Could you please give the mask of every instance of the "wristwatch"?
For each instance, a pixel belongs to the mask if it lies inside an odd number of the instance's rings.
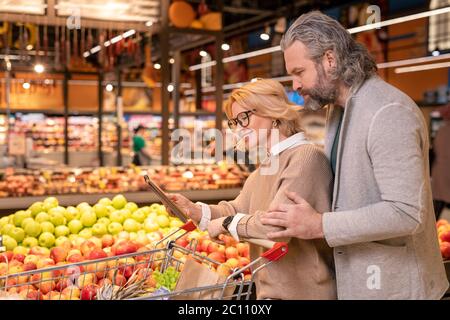
[[[223,220],[223,221],[222,225],[224,229],[228,231],[228,228],[232,221],[233,221],[234,217],[233,216],[229,216],[227,217]]]

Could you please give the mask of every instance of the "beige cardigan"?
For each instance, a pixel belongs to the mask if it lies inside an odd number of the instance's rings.
[[[212,219],[239,213],[244,213],[249,215],[240,220],[237,230],[241,237],[267,239],[266,233],[280,229],[263,225],[260,221],[260,215],[274,205],[285,203],[293,203],[285,195],[286,190],[296,192],[320,212],[329,212],[333,179],[329,163],[325,155],[318,147],[311,145],[301,145],[282,152],[279,156],[279,168],[275,175],[261,175],[260,168],[251,174],[245,183],[239,196],[233,201],[223,201],[216,205],[211,205]],[[321,240],[306,241],[294,238],[280,240],[289,241],[289,251],[287,255],[258,272],[256,279],[257,299],[269,298],[276,299],[336,299],[336,292],[332,260],[332,250]],[[250,249],[251,260],[256,259],[265,249],[251,244]]]

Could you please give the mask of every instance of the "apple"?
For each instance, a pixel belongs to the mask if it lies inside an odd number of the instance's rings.
[[[171,228],[175,228],[177,229],[181,228],[184,224],[182,221],[177,218],[172,218],[170,221],[170,226]]]
[[[170,221],[168,217],[164,215],[160,215],[156,217],[156,222],[161,228],[165,228],[170,226]]]
[[[117,235],[118,239],[130,240],[129,239],[129,233],[126,231],[122,231]]]
[[[162,234],[158,231],[153,231],[155,232],[151,232],[147,234],[148,240],[149,238],[150,243],[153,243],[159,241],[163,238]]]
[[[225,254],[227,259],[238,258],[239,254],[238,253],[238,249],[237,251],[236,247],[228,247],[227,249],[226,247]]]
[[[80,250],[83,255],[83,256],[87,257],[92,250],[96,248],[96,247],[95,243],[89,240],[87,240],[83,242],[80,247]]]
[[[133,202],[128,202],[124,207],[124,208],[129,210],[132,213],[139,209],[138,208],[137,204]]]
[[[186,237],[182,237],[178,239],[174,242],[178,245],[185,248],[186,247],[189,245],[189,242]]]
[[[82,212],[80,220],[85,227],[89,227],[93,226],[96,222],[97,221],[97,217],[94,211],[92,210],[87,210],[83,212]]]
[[[9,224],[9,217],[7,216],[3,216],[5,217],[0,218],[0,230],[4,225]]]
[[[212,252],[214,253],[210,253],[207,257],[210,259],[211,259],[220,263],[224,263],[226,259],[225,257],[226,256],[219,252]]]
[[[209,254],[215,252],[219,252],[219,244],[218,244],[214,242],[210,242],[206,250],[207,253]]]
[[[23,263],[25,258],[25,255],[17,253],[15,255],[14,253],[12,260],[15,260],[20,262]]]
[[[5,225],[2,228],[0,233],[4,235],[7,235],[11,230],[15,228],[15,225],[13,224],[9,224],[9,223]]]
[[[147,214],[147,219],[153,219],[151,220],[156,221],[156,217],[159,215],[155,212],[149,212],[151,213]]]
[[[107,217],[109,214],[107,207],[105,205],[98,203],[94,205],[93,209],[95,214],[96,214],[97,218],[98,219],[103,217]]]
[[[73,234],[77,234],[82,230],[83,226],[83,225],[81,221],[77,219],[73,219],[68,223],[68,227],[71,233]]]
[[[89,238],[88,240],[94,243],[97,249],[98,248],[102,248],[102,243],[101,238],[93,236],[94,237]]]
[[[87,239],[91,238],[92,236],[92,232],[91,228],[84,228],[83,230],[79,232],[79,236],[84,238]]]
[[[450,243],[448,242],[442,242],[440,245],[440,250],[442,255],[444,259],[450,259]]]
[[[250,263],[250,259],[246,257],[240,257],[238,258],[239,268],[242,268],[246,266]]]
[[[248,243],[237,243],[236,247],[238,252],[239,256],[244,257],[248,257],[249,255],[249,247]]]
[[[107,257],[107,255],[102,249],[98,248],[95,248],[91,251],[90,251],[87,257],[89,260],[93,260],[102,259]]]
[[[41,226],[41,233],[53,233],[55,229],[54,225],[49,221],[45,221],[40,224]]]
[[[32,237],[38,237],[40,234],[42,230],[41,224],[33,220],[26,224],[24,230],[27,236]]]
[[[24,261],[24,265],[28,264],[32,264],[36,265],[40,258],[39,256],[31,254],[29,254],[25,257]]]
[[[80,290],[77,286],[71,285],[72,286],[67,286],[67,287],[63,289],[62,294],[63,294],[71,299],[76,298],[80,298]]]
[[[232,273],[232,270],[230,266],[224,263],[222,263],[217,267],[216,272],[220,275],[227,277]]]
[[[126,198],[123,195],[119,194],[120,195],[116,195],[112,200],[112,206],[118,210],[124,208],[126,206],[127,202]]]
[[[119,211],[121,215],[124,219],[125,220],[129,218],[131,218],[132,213],[131,212],[130,210],[123,208],[125,209],[123,209]]]
[[[95,236],[101,236],[107,233],[107,226],[105,224],[99,223],[97,223],[93,225],[92,230],[92,234]]]
[[[34,203],[27,209],[30,211],[32,217],[36,217],[38,213],[44,211],[44,206],[43,202],[39,201]]]
[[[11,262],[12,259],[14,254],[12,251],[12,250],[6,252],[0,253],[0,263],[7,263]]]
[[[122,224],[125,219],[125,218],[121,213],[121,211],[115,211],[110,214],[110,219],[112,222],[116,222]]]
[[[139,209],[138,210],[132,211],[131,218],[140,223],[143,223],[146,218],[146,216],[143,210]]]
[[[21,211],[17,211],[13,216],[13,222],[16,227],[20,227],[24,219],[31,217],[31,213],[30,211],[20,210]]]
[[[48,211],[49,217],[50,215],[50,220],[55,226],[64,224],[66,223],[65,214],[66,210],[64,207],[58,206],[53,208],[52,208]]]
[[[37,265],[36,264],[32,262],[27,262],[29,263],[24,263],[24,267],[23,265],[24,271],[28,271],[37,269]]]
[[[220,234],[217,238],[225,243],[225,247],[235,246],[237,243],[237,241],[231,236],[223,234]]]
[[[144,230],[149,233],[152,232],[159,230],[159,225],[152,219],[147,218],[144,223]]]
[[[445,219],[439,219],[436,223],[436,228],[440,228],[439,227],[444,225],[448,225],[450,223]]]
[[[450,242],[450,230],[442,232],[439,236],[439,239],[443,242]]]
[[[55,262],[56,263],[65,261],[68,255],[68,249],[63,247],[55,247],[50,250],[50,258],[52,258]]]
[[[50,215],[49,217],[48,213],[44,212],[41,212],[36,215],[35,220],[36,222],[41,223],[46,221],[50,221]]]
[[[83,287],[93,284],[95,284],[97,281],[95,274],[91,273],[84,273],[80,275],[78,279],[78,285],[80,288]]]
[[[150,243],[150,242],[146,234],[138,234],[136,239],[135,239],[137,243],[138,243],[144,246]]]
[[[54,266],[55,264],[54,260],[50,258],[41,258],[37,263],[36,265],[38,269],[40,269],[49,266]],[[53,275],[52,276],[53,278]]]
[[[30,217],[26,218],[22,221],[22,222],[20,226],[23,230],[27,224],[31,222],[32,222],[36,221],[32,218]]]
[[[25,237],[25,232],[22,228],[16,227],[10,231],[8,235],[17,241],[17,243],[18,243],[22,242]]]
[[[72,206],[68,206],[64,213],[64,218],[65,216],[66,220],[70,222],[71,221],[75,219],[80,219],[81,215],[77,208],[76,208]]]
[[[7,251],[11,251],[18,245],[17,241],[13,238],[7,235],[4,235],[3,238],[3,245],[6,249]]]
[[[55,246],[60,246],[64,247],[68,249],[70,249],[71,245],[71,241],[65,236],[59,236],[55,241]]]
[[[55,233],[55,237],[64,237],[69,235],[70,234],[70,230],[67,226],[63,225],[59,225],[55,228],[54,235]]]
[[[40,246],[49,248],[53,246],[55,242],[55,237],[52,233],[48,232],[43,232],[39,237],[39,244]]]
[[[104,236],[103,234],[101,241],[102,239],[102,248],[109,247],[111,247],[114,243],[114,238],[113,236],[109,234],[105,234]]]
[[[38,244],[38,240],[36,238],[32,237],[27,237],[22,241],[22,245],[28,248],[30,248],[34,246],[37,246]]]
[[[107,207],[108,205],[109,207],[112,203],[112,202],[109,198],[105,197],[101,199],[98,202],[98,204],[101,204]]]
[[[45,199],[43,203],[43,209],[48,212],[49,210],[58,206],[59,204],[58,199],[54,197],[49,197]]]
[[[239,265],[239,261],[235,258],[229,258],[225,263],[233,269],[237,268]]]
[[[111,222],[108,226],[108,232],[113,235],[118,235],[121,231],[122,233],[123,228],[122,224],[121,224],[118,222]]]
[[[130,219],[126,219],[123,224],[124,230],[128,232],[136,232],[140,229],[140,225],[139,224],[136,220],[129,218]]]
[[[68,262],[73,263],[81,262],[85,260],[83,256],[79,253],[71,253],[73,254],[69,254],[67,260]]]
[[[76,208],[81,212],[82,211],[91,209],[91,207],[87,202],[83,202],[79,204],[78,204]]]
[[[98,218],[97,223],[103,224],[107,227],[111,222],[109,218],[105,217],[103,217],[99,219]]]
[[[29,253],[30,255],[34,255],[48,257],[50,254],[50,250],[46,248],[38,246],[34,246],[36,247],[31,247]]]
[[[18,246],[13,249],[13,254],[20,254],[25,256],[29,253],[29,249],[23,246]]]
[[[107,278],[104,278],[102,279],[97,283],[100,288],[101,288],[106,285],[111,284],[112,284],[112,281],[111,280]]]

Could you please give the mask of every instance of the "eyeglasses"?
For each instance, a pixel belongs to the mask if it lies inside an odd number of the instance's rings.
[[[250,119],[250,115],[254,114],[255,113],[254,111],[256,110],[248,110],[250,111],[245,111],[240,113],[235,117],[237,118],[232,118],[228,120],[228,124],[229,128],[233,130],[236,129],[238,124],[243,128],[247,127],[249,125]]]

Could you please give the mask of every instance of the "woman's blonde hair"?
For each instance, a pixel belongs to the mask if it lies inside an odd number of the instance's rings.
[[[235,102],[244,108],[250,110],[254,110],[255,114],[262,117],[266,117],[278,122],[278,128],[283,135],[290,136],[296,133],[303,131],[300,124],[301,117],[299,111],[301,107],[289,101],[283,86],[277,81],[269,79],[259,79],[259,78],[240,88],[233,90],[231,95],[225,103],[224,107],[226,115],[229,119],[233,118],[232,111],[232,106]]]

